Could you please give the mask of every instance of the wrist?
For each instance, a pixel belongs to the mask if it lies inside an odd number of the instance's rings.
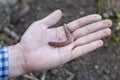
[[[9,77],[13,77],[18,76],[25,73],[25,65],[24,60],[21,49],[19,44],[15,44],[17,45],[9,46],[8,48],[9,62]]]

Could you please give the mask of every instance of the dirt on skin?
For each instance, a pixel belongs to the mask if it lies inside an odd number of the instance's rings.
[[[115,43],[111,40],[111,36],[105,39],[104,40],[104,46],[94,51],[84,55],[64,65],[54,69],[47,71],[45,78],[45,80],[120,80],[120,47],[118,43],[116,46],[112,44]],[[19,36],[23,36],[22,35],[32,22],[43,18],[52,12],[57,9],[61,9],[62,10],[64,14],[63,17],[60,22],[56,25],[54,27],[58,26],[81,17],[84,16],[97,13],[97,5],[96,0],[27,0],[29,7],[30,7],[27,14],[26,14],[21,17],[18,16],[19,11],[15,11],[13,15],[12,13],[11,16],[10,25],[12,25],[11,29],[15,31]],[[40,79],[43,74],[42,72],[34,72],[34,75],[40,80]],[[15,80],[32,80],[30,79],[29,79],[24,76],[20,76],[20,77],[15,78]],[[12,44],[17,42],[15,41],[10,43],[8,40],[8,44]],[[112,30],[113,30],[115,26],[113,26]],[[0,32],[3,34],[4,34],[4,32]],[[5,38],[5,40],[7,39],[9,38]],[[14,40],[13,38],[10,40]],[[7,37],[9,37],[8,35]]]

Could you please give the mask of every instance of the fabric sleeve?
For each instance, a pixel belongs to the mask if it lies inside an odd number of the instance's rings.
[[[8,80],[8,76],[9,72],[8,73],[9,69],[8,56],[8,51],[7,47],[0,46],[0,80]]]

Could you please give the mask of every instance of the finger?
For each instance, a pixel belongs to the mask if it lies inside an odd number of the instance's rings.
[[[74,59],[78,57],[91,51],[95,50],[103,45],[103,41],[101,40],[96,40],[98,41],[94,41],[85,45],[81,46],[79,46],[73,49],[72,54],[72,59]]]
[[[47,26],[48,27],[49,27],[56,24],[61,18],[62,17],[62,13],[61,10],[57,10],[55,11],[46,17],[44,19],[40,20],[40,22]],[[38,21],[38,22],[39,22],[39,21]]]
[[[69,23],[68,24],[69,28],[71,31],[72,32],[77,29],[91,23],[98,21],[102,19],[100,15],[96,14],[92,14],[94,15],[89,15],[85,17],[75,20]]]
[[[111,30],[108,28],[101,30],[86,36],[82,37],[78,39],[74,42],[75,46],[78,46],[86,44],[91,42],[94,41],[98,40],[110,35],[111,34]]]
[[[111,27],[112,23],[111,20],[101,20],[103,21],[99,21],[86,26],[81,28],[74,31],[73,34],[74,39],[76,39],[83,36],[87,35],[96,31],[106,28]]]

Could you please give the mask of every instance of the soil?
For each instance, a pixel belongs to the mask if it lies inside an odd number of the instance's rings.
[[[116,80],[120,80],[120,53],[120,48],[119,43],[116,45],[112,44],[114,43],[111,39],[112,34],[111,36],[104,39],[104,46],[96,50],[82,56],[66,64],[51,70],[47,71],[45,78],[45,80]],[[57,9],[61,9],[62,10],[64,14],[62,19],[61,20],[55,27],[76,19],[90,14],[96,14],[97,12],[97,5],[96,0],[27,0],[30,8],[26,14],[22,15],[22,17],[20,17],[18,16],[19,10],[18,11],[16,10],[13,15],[12,13],[10,16],[11,16],[10,25],[12,25],[11,29],[16,32],[19,36],[23,36],[22,35],[29,26],[31,24],[35,21],[43,18],[52,12]],[[3,38],[3,39],[6,43],[10,45],[16,43],[17,41],[12,38],[2,31],[1,33],[2,35],[6,35],[7,38]],[[34,72],[33,74],[39,79],[40,79],[43,74],[43,72]],[[24,76],[20,76],[20,77],[15,78],[15,80],[31,80]],[[112,29],[113,31],[114,29],[114,25]],[[8,39],[9,37],[9,41],[7,41]],[[73,79],[72,78],[71,76],[73,76]],[[9,42],[10,41],[12,42]]]

